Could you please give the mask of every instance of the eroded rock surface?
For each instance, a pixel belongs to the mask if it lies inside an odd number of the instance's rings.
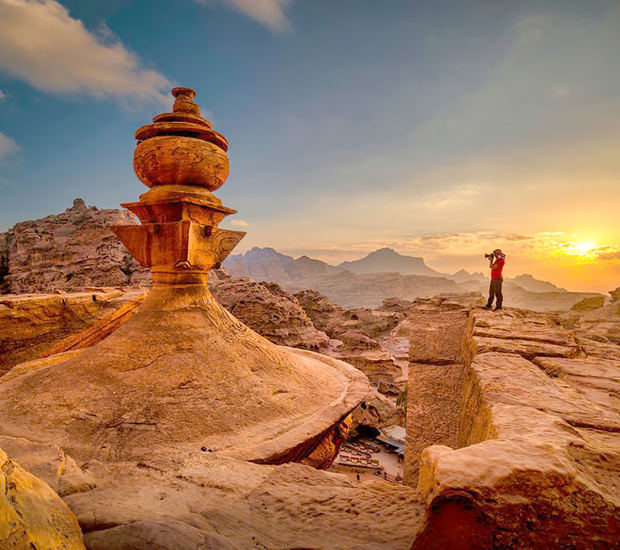
[[[88,207],[82,199],[76,199],[71,207],[60,214],[48,216],[42,219],[17,223],[6,233],[6,245],[0,245],[0,257],[5,248],[6,275],[4,279],[7,293],[22,293],[49,292],[56,289],[73,290],[89,287],[146,284],[151,280],[148,270],[139,266],[115,235],[110,231],[109,226],[117,224],[136,224],[135,218],[129,211],[115,209],[101,210],[93,206]]]
[[[396,395],[401,387],[402,369],[390,351],[379,343],[380,338],[394,329],[404,317],[403,313],[391,311],[380,311],[363,308],[346,309],[331,303],[328,298],[313,290],[305,290],[294,295],[316,328],[325,332],[331,339],[330,348],[325,352],[353,365],[365,373],[373,386],[383,393]]]
[[[210,289],[215,298],[231,313],[260,334],[274,343],[318,351],[326,349],[330,340],[325,333],[317,329],[301,307],[297,299],[275,283],[261,283],[246,279],[230,279],[213,279],[210,285]]]
[[[571,330],[577,337],[580,343],[584,344],[590,341],[620,345],[620,303],[617,299],[608,304],[595,308],[576,310],[572,309],[570,312],[562,313],[559,317],[560,321],[563,326]],[[615,291],[611,291],[612,297]]]
[[[423,450],[420,461],[418,490],[428,505],[425,529],[416,540],[415,548],[436,548],[443,535],[438,531],[442,525],[457,525],[456,530],[470,537],[468,548],[488,547],[507,548],[610,548],[616,544],[620,535],[619,511],[620,501],[620,409],[618,405],[620,370],[620,347],[604,343],[603,354],[594,355],[552,317],[529,312],[510,309],[501,313],[471,310],[472,326],[462,332],[464,368],[461,382],[450,384],[459,397],[452,400],[452,418],[457,415],[456,429],[444,433],[444,440]],[[434,373],[426,371],[430,376],[425,383],[437,397],[450,378],[445,371]],[[423,437],[425,427],[408,423],[408,440],[416,433]],[[445,401],[437,400],[436,413],[446,418],[441,404]],[[437,307],[436,315],[459,315],[458,311],[446,312]],[[412,350],[415,357],[416,334],[412,331]],[[416,406],[419,396],[411,396],[409,406]]]
[[[94,289],[90,292],[36,295],[10,295],[0,296],[0,375],[16,364],[36,358],[57,342],[84,329],[117,309],[125,302],[135,296],[140,290],[128,293],[117,289]]]
[[[20,550],[84,550],[82,533],[75,516],[57,494],[45,483],[24,469],[0,449],[0,548]]]

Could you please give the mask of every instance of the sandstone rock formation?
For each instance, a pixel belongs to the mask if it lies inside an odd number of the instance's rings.
[[[591,341],[606,343],[620,344],[620,302],[613,299],[615,291],[611,291],[612,302],[604,306],[601,299],[595,303],[590,303],[589,307],[579,307],[559,315],[559,319],[563,326],[573,331],[584,345],[592,345]]]
[[[217,267],[246,233],[218,228],[221,219],[236,211],[224,206],[212,192],[222,185],[228,174],[227,142],[201,115],[192,98],[196,92],[186,88],[174,88],[174,111],[156,116],[151,124],[138,128],[134,164],[136,175],[150,188],[138,202],[123,204],[140,218],[142,225],[130,224],[111,228],[143,266],[150,267],[154,286],[134,315],[112,334],[95,345],[17,366],[0,379],[0,433],[58,445],[83,462],[88,459],[139,461],[151,457],[156,450],[174,447],[189,455],[204,447],[217,454],[265,463],[303,462],[327,469],[349,432],[351,411],[362,402],[369,389],[366,377],[350,365],[315,353],[276,346],[241,323],[218,304],[206,287],[210,270]]]
[[[81,331],[99,319],[115,310],[134,295],[114,289],[98,289],[90,292],[62,294],[0,296],[0,375],[15,364],[36,358],[61,339]]]
[[[4,263],[7,273],[4,280],[8,292],[15,293],[49,292],[56,289],[68,290],[88,287],[145,284],[151,280],[147,269],[141,268],[108,227],[117,224],[136,224],[135,218],[130,212],[118,210],[100,210],[95,207],[87,207],[82,199],[76,199],[71,207],[61,214],[48,216],[43,219],[18,223],[6,235]]]
[[[215,298],[231,313],[267,339],[276,344],[302,348],[317,351],[325,350],[328,346],[329,338],[324,332],[317,330],[300,305],[297,299],[285,291],[275,283],[261,283],[246,279],[236,279],[231,278],[211,282],[210,289]]]
[[[49,486],[24,469],[0,449],[0,548],[20,550],[84,550],[82,533],[76,518],[67,506]]]
[[[512,309],[501,313],[449,308],[439,304],[427,304],[427,311],[411,311],[408,317],[412,327],[406,466],[406,481],[415,486],[419,467],[419,492],[428,505],[425,529],[417,538],[413,548],[435,548],[448,543],[440,527],[452,524],[469,538],[470,547],[527,548],[608,548],[616,544],[620,533],[618,488],[620,484],[620,409],[618,399],[620,368],[620,347],[609,344],[602,350],[581,347],[580,340],[549,316]],[[433,348],[432,337],[449,345]],[[435,322],[415,322],[425,314]]]
[[[313,290],[304,290],[295,295],[301,306],[317,328],[325,332],[331,339],[331,348],[327,353],[351,364],[358,368],[367,375],[371,383],[381,392],[394,395],[398,393],[402,370],[388,350],[381,346],[377,339],[397,326],[404,315],[398,312],[386,311],[377,311],[365,308],[346,309],[332,304],[328,298]]]
[[[598,296],[594,297],[585,298],[573,305],[570,309],[572,311],[591,311],[599,308],[604,305],[605,299],[603,296]]]

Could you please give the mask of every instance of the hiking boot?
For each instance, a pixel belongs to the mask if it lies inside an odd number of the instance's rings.
[[[498,311],[502,310],[502,308],[500,305],[498,308],[497,306],[494,310],[494,311]]]
[[[492,306],[488,305],[484,305],[486,306],[482,307],[482,309],[489,310],[493,309],[492,308]]]

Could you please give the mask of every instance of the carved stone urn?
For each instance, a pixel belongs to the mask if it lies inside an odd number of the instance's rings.
[[[226,152],[228,148],[227,140],[212,128],[210,122],[200,116],[200,109],[193,99],[196,93],[192,89],[179,87],[172,90],[175,101],[172,113],[164,113],[154,117],[152,124],[143,126],[136,131],[137,144],[134,155],[134,170],[139,179],[151,189],[140,197],[140,201],[121,205],[135,213],[142,222],[142,226],[117,226],[112,228],[140,264],[151,269],[155,285],[171,283],[205,283],[210,269],[218,266],[244,236],[244,232],[218,229],[218,225],[225,216],[237,211],[224,207],[219,199],[211,193],[223,184],[229,174],[229,164]]]
[[[153,118],[153,123],[137,129],[135,136],[138,142],[134,155],[134,170],[139,179],[149,187],[160,185],[197,185],[212,191],[222,186],[229,173],[229,162],[226,153],[228,146],[227,140],[220,134],[214,130],[209,122],[200,116],[200,109],[192,100],[196,92],[188,88],[178,87],[173,89],[172,94],[176,99],[172,113],[163,113]]]

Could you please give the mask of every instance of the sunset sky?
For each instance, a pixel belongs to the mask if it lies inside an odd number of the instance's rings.
[[[169,90],[174,84],[194,87],[204,114],[230,142],[231,175],[217,195],[240,213],[222,224],[249,231],[237,250],[266,245],[292,255],[307,254],[336,264],[388,245],[401,253],[423,256],[429,265],[440,271],[485,271],[484,253],[499,247],[507,253],[506,276],[527,272],[572,290],[608,291],[620,285],[620,3],[616,0],[487,0],[39,0],[0,0],[0,232],[17,222],[64,211],[76,196],[102,208],[114,208],[146,191],[131,170],[135,129],[170,107]]]

